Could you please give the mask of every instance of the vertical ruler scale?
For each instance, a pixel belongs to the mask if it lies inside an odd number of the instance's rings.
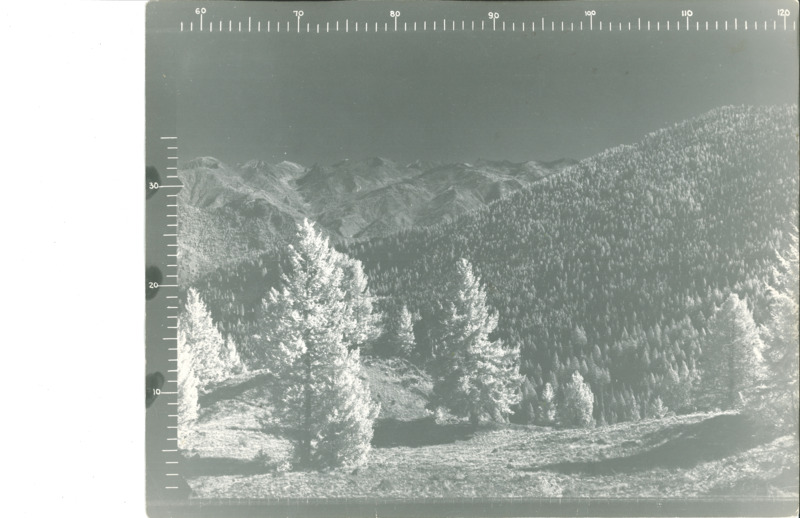
[[[148,289],[164,290],[166,324],[163,331],[162,346],[167,352],[168,367],[165,377],[166,390],[162,389],[159,395],[165,398],[167,407],[166,443],[162,449],[165,469],[165,490],[179,490],[178,479],[179,475],[178,434],[178,314],[179,309],[178,282],[178,190],[182,187],[178,179],[178,136],[160,136],[164,145],[166,157],[166,183],[155,187],[159,190],[165,190],[165,217],[162,237],[166,238],[165,271],[164,284],[157,286],[148,283]]]
[[[148,460],[154,464],[148,486],[157,492],[177,493],[186,488],[181,482],[178,443],[178,336],[179,289],[178,268],[179,261],[178,242],[179,223],[178,212],[178,193],[181,187],[178,174],[179,143],[176,135],[161,135],[153,138],[147,165],[146,202],[147,264],[146,276],[147,334],[148,347],[147,362],[147,378],[158,380],[146,388],[151,402],[148,408],[148,430],[154,430]]]
[[[180,142],[177,133],[176,107],[177,103],[174,72],[176,65],[173,54],[163,51],[170,46],[169,35],[147,32],[146,88],[146,183],[145,187],[146,277],[145,295],[146,313],[146,368],[148,405],[146,415],[147,498],[150,505],[186,498],[188,487],[182,476],[178,440],[178,367],[177,340],[179,303],[178,200],[181,184],[178,173]],[[148,14],[160,8],[155,6]]]

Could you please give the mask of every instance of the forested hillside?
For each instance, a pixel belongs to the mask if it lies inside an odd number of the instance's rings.
[[[677,410],[692,403],[689,393],[708,318],[732,291],[747,299],[757,321],[765,312],[764,286],[796,216],[798,194],[797,107],[761,108],[725,107],[647,136],[638,144],[611,149],[488,207],[452,222],[353,245],[346,252],[363,261],[373,293],[389,298],[385,303],[403,304],[422,317],[415,325],[418,353],[429,358],[437,347],[428,330],[436,320],[437,294],[447,291],[443,284],[459,258],[468,258],[485,282],[490,305],[499,312],[500,320],[496,333],[507,344],[521,347],[523,373],[528,376],[522,413],[539,420],[540,398],[548,381],[556,390],[577,369],[591,385],[597,401],[594,412],[600,423],[634,419],[667,406]]]
[[[401,229],[435,224],[477,209],[575,163],[568,160],[545,163],[531,161],[517,164],[505,161],[447,164],[415,162],[406,166],[378,157],[365,160],[345,160],[329,166],[315,165],[309,168],[290,162],[282,162],[274,165],[255,160],[232,166],[211,157],[201,157],[181,164],[179,176],[184,187],[179,194],[181,232],[179,238],[181,258],[179,274],[183,283],[192,283],[217,268],[233,265],[244,260],[256,260],[262,254],[270,255],[283,248],[294,234],[297,224],[307,217],[316,223],[319,229],[336,242],[393,234]]]
[[[412,355],[421,365],[433,357],[437,345],[433,330],[439,317],[439,302],[459,258],[467,259],[484,284],[490,307],[499,312],[499,324],[492,336],[521,351],[521,372],[527,376],[517,419],[548,423],[546,400],[580,372],[593,391],[595,420],[610,423],[692,407],[692,392],[710,315],[733,292],[745,300],[759,323],[768,313],[764,287],[796,217],[798,193],[797,107],[725,107],[647,136],[639,143],[614,148],[450,221],[338,247],[363,262],[371,290],[387,317],[406,305],[413,316],[416,349]],[[245,361],[255,344],[261,299],[278,280],[280,259],[268,253],[207,274],[195,284],[221,331],[235,340]]]

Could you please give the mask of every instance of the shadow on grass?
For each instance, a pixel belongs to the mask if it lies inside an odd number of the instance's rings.
[[[779,475],[769,478],[760,478],[753,476],[731,482],[727,482],[719,484],[711,489],[710,494],[722,496],[740,496],[745,495],[768,496],[792,496],[797,495],[797,488],[800,487],[800,479],[796,468],[785,468]]]
[[[373,447],[380,448],[399,447],[397,446],[416,447],[445,444],[449,444],[459,440],[468,440],[472,438],[476,428],[469,424],[437,424],[433,418],[427,417],[419,419],[407,421],[391,418],[375,421],[372,443]]]
[[[275,466],[260,460],[250,460],[226,458],[198,457],[191,457],[183,459],[181,473],[184,477],[211,476],[229,476],[234,475],[245,476],[263,474],[269,473],[275,471]]]
[[[718,460],[751,448],[763,442],[757,435],[753,426],[745,417],[738,415],[719,415],[709,419],[684,426],[674,427],[649,434],[641,438],[644,444],[653,444],[666,440],[666,442],[648,450],[625,457],[619,457],[593,461],[564,462],[524,468],[524,471],[553,471],[566,474],[580,473],[590,475],[600,475],[618,473],[628,473],[659,468],[676,469],[690,469],[702,462]]]

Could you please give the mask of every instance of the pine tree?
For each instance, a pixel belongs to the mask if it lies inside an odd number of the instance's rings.
[[[770,319],[763,331],[763,335],[766,346],[764,354],[766,369],[759,396],[756,410],[760,417],[767,420],[779,429],[789,429],[798,435],[798,399],[800,392],[798,383],[800,335],[798,331],[800,316],[798,285],[800,281],[800,269],[798,255],[798,234],[796,226],[790,236],[791,241],[785,253],[777,253],[778,264],[773,271],[773,281],[767,288],[770,304]]]
[[[201,297],[195,289],[190,288],[187,293],[187,298],[184,310],[179,320],[179,334],[186,343],[187,353],[191,355],[194,373],[199,382],[199,390],[203,392],[207,391],[210,384],[222,381],[242,369],[242,365],[233,343],[224,339],[215,325]]]
[[[413,327],[413,322],[412,315],[404,304],[400,309],[390,313],[390,317],[385,327],[385,334],[382,344],[381,353],[386,356],[402,357],[410,360],[416,351],[416,345]]]
[[[672,364],[667,364],[666,371],[660,390],[661,397],[663,396],[662,402],[670,408],[678,410],[686,408],[690,405],[693,388],[694,380],[690,375],[683,361],[680,368],[677,371]]]
[[[188,450],[195,422],[198,416],[198,387],[199,383],[194,371],[193,356],[187,344],[185,334],[179,332],[178,341],[177,389],[178,395],[177,416],[178,414],[177,424],[178,448]]]
[[[552,385],[549,382],[545,384],[540,400],[540,409],[539,414],[544,425],[545,424],[552,424],[555,420],[556,415],[555,392]]]
[[[539,421],[538,408],[538,402],[539,398],[534,386],[534,385],[529,378],[524,378],[521,388],[521,396],[520,407],[518,415],[524,419],[528,423],[533,423]]]
[[[291,269],[282,276],[283,285],[280,291],[273,289],[264,303],[267,318],[264,335],[271,367],[277,380],[272,388],[277,413],[292,432],[297,463],[303,467],[353,466],[365,463],[370,447],[373,422],[380,408],[372,403],[368,387],[360,378],[361,371],[359,343],[373,334],[374,316],[366,313],[367,304],[353,306],[353,301],[368,295],[364,281],[352,282],[362,276],[359,263],[349,261],[339,253],[305,221],[300,227],[290,250]],[[355,286],[362,292],[357,295],[347,292]]]
[[[739,406],[746,393],[753,388],[758,378],[761,367],[763,345],[750,311],[745,303],[735,294],[731,294],[716,312],[709,326],[708,340],[704,349],[704,356],[702,377],[704,393],[711,404],[726,408],[734,408]]]
[[[660,397],[656,397],[655,399],[650,401],[648,405],[648,410],[647,415],[653,418],[660,419],[664,417],[667,413],[668,409]]]
[[[491,313],[486,302],[486,294],[468,261],[462,258],[457,264],[453,290],[444,305],[444,316],[435,358],[431,365],[434,382],[432,404],[446,407],[457,416],[468,417],[473,424],[484,418],[503,422],[513,406],[520,401],[520,387],[522,380],[519,370],[519,348],[507,348],[499,341],[490,341],[489,335],[497,326],[498,316]]]
[[[380,335],[380,315],[373,309],[373,299],[368,286],[368,279],[364,272],[362,262],[344,254],[336,252],[333,256],[334,260],[342,271],[341,288],[343,292],[343,306],[341,315],[343,330],[343,340],[349,348],[364,348]]]
[[[594,398],[590,387],[584,381],[579,372],[574,371],[570,381],[563,388],[563,397],[557,409],[559,423],[566,426],[589,427],[593,424],[593,402]]]

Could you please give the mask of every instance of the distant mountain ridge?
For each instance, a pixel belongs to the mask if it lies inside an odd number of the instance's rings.
[[[363,160],[344,160],[332,165],[315,165],[308,167],[286,161],[276,164],[253,160],[231,166],[213,157],[198,157],[182,164],[178,174],[184,186],[179,195],[181,264],[181,280],[189,282],[218,267],[252,257],[284,245],[295,229],[295,222],[308,217],[335,241],[386,236],[401,230],[440,223],[478,209],[577,163],[567,159],[549,163],[532,161],[522,163],[482,160],[473,163],[425,163],[418,161],[404,166],[386,158],[375,157]]]

